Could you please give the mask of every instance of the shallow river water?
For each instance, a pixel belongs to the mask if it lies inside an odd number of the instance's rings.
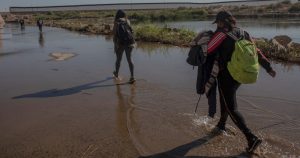
[[[295,42],[300,43],[300,21],[296,19],[286,20],[288,19],[241,19],[240,21],[238,18],[237,22],[237,26],[245,30],[252,36],[258,38],[264,38],[271,39],[276,36],[281,35],[286,35],[290,37]],[[174,22],[160,23],[160,25],[167,25],[171,27],[180,28],[184,28],[192,30],[198,32],[205,30],[213,30],[213,32],[216,28],[216,24],[212,24],[213,19],[209,21],[184,21]]]
[[[112,41],[111,37],[84,35],[56,28],[44,28],[44,32],[40,34],[37,28],[28,26],[22,31],[17,25],[7,25],[0,35],[0,92],[0,157],[88,157],[137,157],[141,156],[172,157],[250,157],[245,152],[246,140],[229,118],[228,123],[229,133],[214,136],[210,132],[218,121],[219,111],[219,104],[217,108],[217,117],[212,120],[206,118],[208,106],[205,96],[201,99],[197,114],[193,114],[198,97],[195,92],[196,70],[186,63],[187,49],[178,47],[146,43],[139,43],[133,51],[133,57],[137,81],[134,85],[124,84],[129,78],[129,69],[124,55],[120,72],[122,80],[117,82],[111,77],[115,60]],[[242,85],[238,91],[238,104],[240,112],[244,115],[247,123],[254,133],[263,138],[263,143],[255,153],[254,157],[300,157],[300,83],[300,66],[280,63],[273,63],[273,67],[277,72],[277,78],[271,78],[262,68],[257,84]],[[54,60],[51,54],[56,52],[74,54],[67,60]]]

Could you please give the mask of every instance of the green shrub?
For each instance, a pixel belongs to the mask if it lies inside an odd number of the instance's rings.
[[[166,27],[160,27],[156,25],[150,24],[144,25],[146,24],[141,24],[134,26],[134,30],[136,39],[138,40],[152,42],[158,42],[168,44],[178,45],[187,46],[192,40],[195,37],[196,33],[192,31],[184,29],[174,29]]]
[[[287,5],[292,3],[291,2],[290,0],[289,0],[284,0],[284,1],[280,3],[285,4]]]
[[[300,2],[299,2],[295,4],[290,7],[288,11],[291,12],[300,12]]]
[[[269,5],[265,8],[268,10],[273,10],[275,6],[276,5],[272,4],[270,5]]]

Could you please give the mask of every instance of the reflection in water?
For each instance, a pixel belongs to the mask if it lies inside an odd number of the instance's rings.
[[[281,65],[284,72],[291,72],[296,71],[294,69],[299,67],[295,66],[300,64],[298,63],[284,62],[279,62],[280,66]]]
[[[111,42],[113,37],[114,36],[109,35],[105,35],[105,40]]]
[[[117,115],[116,113],[117,119],[116,118],[117,122],[117,126],[121,136],[124,137],[126,137],[127,126],[126,125],[126,109],[128,109],[126,102],[126,100],[125,100],[123,95],[121,91],[121,87],[117,85],[116,88],[116,93],[118,98]]]
[[[40,32],[39,35],[39,41],[38,39],[40,47],[43,48],[44,46],[45,41],[44,40],[43,32]]]
[[[169,48],[173,48],[172,47],[168,45],[164,45],[152,43],[142,42],[138,42],[137,44],[137,48],[142,50],[142,52],[147,52],[149,54],[169,54]]]
[[[125,151],[129,149],[128,148],[127,144],[132,144],[130,137],[131,133],[130,126],[128,125],[130,120],[130,110],[132,110],[134,103],[135,89],[135,85],[130,85],[130,93],[129,95],[125,95],[122,93],[121,86],[119,83],[115,83],[116,87],[116,94],[118,98],[117,108],[116,113],[116,117],[117,131],[119,132],[120,136],[125,142],[124,144],[120,144],[120,147],[121,151]]]
[[[125,127],[127,132],[127,128],[126,123],[127,118],[126,114],[129,109],[133,107],[132,105],[134,105],[135,90],[135,86],[134,84],[130,85],[130,94],[127,96],[122,93],[121,89],[121,85],[117,83],[115,83],[116,87],[116,92],[118,99],[118,110],[117,114],[118,120],[117,118],[118,124],[118,126],[122,128],[119,129],[125,129]]]
[[[24,32],[25,30],[25,26],[21,26],[21,32],[24,33],[26,32]]]

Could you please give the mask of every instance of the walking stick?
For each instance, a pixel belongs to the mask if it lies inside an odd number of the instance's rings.
[[[195,109],[194,116],[196,114],[199,103],[202,95],[200,95]]]

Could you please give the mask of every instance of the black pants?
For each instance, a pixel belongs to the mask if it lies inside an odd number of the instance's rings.
[[[40,32],[42,32],[42,26],[40,24],[38,27]]]
[[[216,103],[217,105],[216,98],[216,93],[217,83],[214,83],[211,88],[209,94],[207,96],[209,108],[208,109],[208,114],[210,117],[214,117],[214,116],[216,112]]]
[[[126,56],[128,64],[129,64],[130,74],[131,72],[131,77],[134,77],[134,67],[131,57],[132,52],[133,48],[129,46],[125,45],[123,45],[115,44],[114,49],[115,49],[115,53],[117,58],[116,59],[115,66],[115,70],[118,75],[119,71],[119,70],[122,58],[124,51],[125,51]]]
[[[242,85],[235,80],[234,80],[227,69],[226,69],[219,71],[218,80],[218,84],[220,96],[221,112],[221,116],[218,125],[219,128],[224,128],[225,130],[225,126],[228,116],[230,116],[233,121],[236,125],[244,134],[248,140],[252,138],[254,136],[253,135],[250,130],[247,126],[243,117],[239,112],[237,107],[236,92],[238,88]]]

